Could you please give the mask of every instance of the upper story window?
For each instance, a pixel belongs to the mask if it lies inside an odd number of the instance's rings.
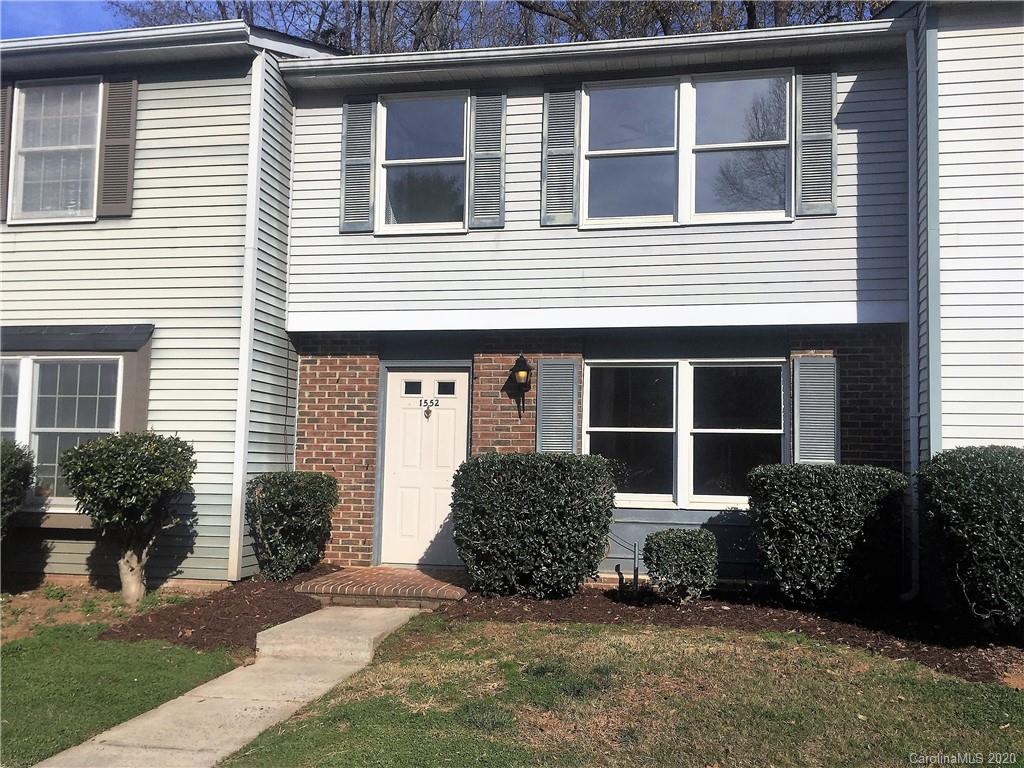
[[[461,92],[434,95],[381,97],[382,146],[379,150],[381,179],[378,188],[384,191],[382,215],[378,228],[383,231],[432,230],[461,230],[465,228],[467,201],[467,118],[468,94]]]
[[[722,220],[780,220],[790,215],[791,179],[790,72],[705,76],[668,80],[588,84],[584,88],[581,177],[582,219],[584,226],[685,223]]]
[[[78,219],[95,217],[100,125],[100,80],[19,85],[16,90],[15,117],[12,152],[11,209],[10,220],[15,221]]]

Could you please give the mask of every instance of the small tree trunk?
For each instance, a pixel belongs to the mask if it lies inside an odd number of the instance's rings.
[[[129,547],[122,555],[118,561],[118,568],[120,577],[122,598],[127,605],[136,608],[146,593],[145,580],[145,566],[149,556],[147,551],[139,552]]]

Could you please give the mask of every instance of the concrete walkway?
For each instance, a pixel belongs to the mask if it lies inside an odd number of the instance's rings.
[[[403,608],[328,607],[258,634],[256,663],[236,669],[150,711],[38,764],[38,768],[209,768],[247,744],[261,732],[283,720],[368,664],[378,643],[419,611]]]

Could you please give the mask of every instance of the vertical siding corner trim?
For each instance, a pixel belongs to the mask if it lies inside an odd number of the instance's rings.
[[[252,350],[255,322],[255,296],[257,280],[257,256],[262,147],[261,137],[266,60],[267,52],[260,52],[253,61],[249,120],[245,235],[244,240],[243,277],[239,347],[238,390],[237,394],[227,577],[231,580],[241,579],[248,432],[250,401],[252,382]]]
[[[932,456],[942,450],[940,340],[941,321],[940,313],[939,168],[938,101],[938,30],[937,9],[932,5],[926,5],[923,10],[926,16],[925,45],[926,97],[927,227],[926,241],[928,273],[927,278],[928,320],[928,411],[929,451]]]

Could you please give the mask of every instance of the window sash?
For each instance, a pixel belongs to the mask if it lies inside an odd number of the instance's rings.
[[[381,233],[466,231],[470,204],[469,195],[470,191],[468,162],[469,152],[468,146],[471,115],[469,109],[469,92],[464,90],[419,93],[389,94],[378,97],[378,116],[375,139],[377,163],[375,183],[382,204],[375,206],[375,232]],[[423,100],[431,98],[451,98],[460,96],[463,101],[463,135],[461,155],[425,158],[386,159],[387,114],[389,104],[400,100]],[[386,213],[388,208],[387,189],[387,169],[397,167],[410,167],[441,164],[463,165],[465,174],[463,216],[462,221],[438,222],[388,223]]]
[[[668,79],[663,78],[590,82],[583,84],[582,115],[580,137],[580,229],[595,229],[628,226],[655,226],[705,224],[710,223],[788,221],[792,219],[795,170],[795,159],[793,149],[794,70],[789,68],[694,75]],[[786,85],[785,138],[766,141],[698,144],[696,140],[697,120],[696,85],[705,82],[771,78],[784,78]],[[696,208],[696,170],[698,154],[704,152],[751,150],[758,149],[785,149],[787,153],[784,207],[776,209],[697,213]],[[590,118],[589,94],[595,90],[671,83],[676,85],[675,146],[613,150],[590,150],[589,145]],[[658,214],[635,216],[593,217],[589,215],[589,160],[597,158],[676,154],[677,160],[677,188],[675,215]]]
[[[8,223],[21,223],[95,220],[99,193],[100,157],[103,104],[103,82],[101,78],[89,77],[68,79],[23,81],[15,83],[15,90],[13,102],[10,170],[7,219]],[[97,103],[95,133],[95,142],[91,144],[57,145],[41,147],[23,147],[23,140],[26,91],[36,87],[48,87],[81,84],[94,84],[97,89]],[[61,211],[48,212],[22,211],[24,187],[25,160],[32,155],[56,154],[63,152],[79,152],[93,150],[91,207],[76,213]]]

